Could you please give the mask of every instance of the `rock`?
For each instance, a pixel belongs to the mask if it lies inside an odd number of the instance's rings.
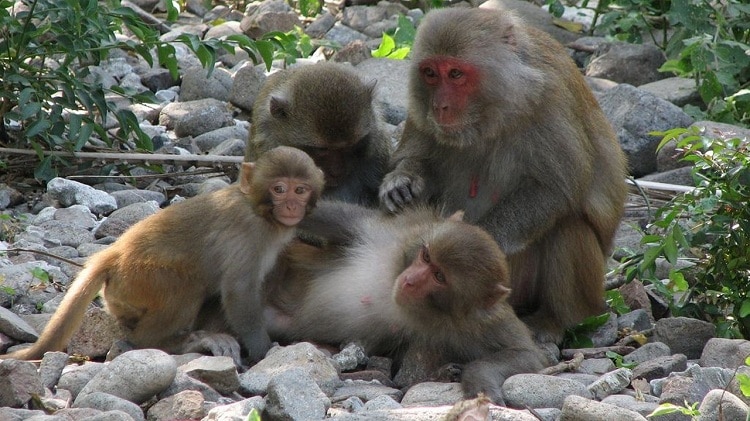
[[[588,387],[588,389],[596,399],[601,400],[610,395],[618,393],[630,385],[633,375],[632,371],[627,368],[619,368],[602,376]]]
[[[750,341],[739,339],[711,338],[706,344],[700,357],[699,364],[704,367],[720,367],[733,369],[744,365],[746,359],[750,353]]]
[[[747,419],[748,416],[749,406],[736,396],[726,391],[718,389],[712,389],[705,397],[698,408],[700,414],[697,418],[697,421],[710,421],[723,419],[726,420],[740,420]]]
[[[160,210],[159,204],[153,201],[142,202],[134,203],[125,207],[115,211],[105,220],[99,225],[94,234],[96,238],[101,238],[109,236],[114,237],[118,237],[134,224],[155,213]]]
[[[202,382],[207,384],[220,393],[224,395],[228,395],[238,390],[240,386],[239,379],[235,365],[231,357],[219,356],[202,356],[178,368],[189,376]]]
[[[35,329],[17,315],[4,307],[0,307],[0,331],[17,340],[25,342],[34,342],[38,339],[38,334]]]
[[[263,69],[250,63],[246,63],[238,69],[235,73],[229,95],[229,101],[234,105],[244,110],[252,111],[253,105],[266,79],[265,73]],[[238,138],[246,139],[247,135]]]
[[[687,367],[687,357],[683,354],[673,354],[675,355],[654,358],[641,363],[633,369],[633,378],[643,378],[647,380],[652,380],[658,378],[664,377],[673,371],[684,371]]]
[[[115,199],[107,193],[84,184],[74,181],[57,177],[50,180],[47,184],[47,194],[55,200],[59,201],[61,205],[66,207],[78,204],[85,206],[93,213],[99,215],[106,215],[118,208]]]
[[[508,378],[502,386],[505,402],[508,407],[519,408],[529,407],[534,408],[562,408],[566,397],[575,395],[588,399],[594,398],[586,386],[576,381],[553,376],[536,374],[518,374]]]
[[[401,401],[401,405],[405,407],[452,405],[459,401],[463,398],[463,392],[460,383],[426,382],[422,382],[409,388]]]
[[[624,42],[613,42],[601,44],[585,70],[586,76],[601,78],[637,86],[656,81],[668,77],[668,74],[657,71],[666,60],[664,52],[653,44],[631,44]]]
[[[631,353],[623,357],[623,361],[627,363],[633,363],[640,364],[647,361],[662,357],[668,357],[672,355],[672,352],[669,346],[661,342],[650,342],[645,344]]]
[[[135,421],[144,421],[145,419],[143,412],[139,406],[134,403],[110,394],[98,392],[93,392],[76,401],[75,406],[79,408],[89,408],[98,409],[102,411],[118,410],[127,414]]]
[[[240,392],[244,394],[256,395],[265,393],[271,378],[286,370],[296,367],[305,369],[327,395],[332,395],[341,383],[338,376],[338,371],[330,360],[319,350],[309,343],[302,342],[294,345],[283,347],[275,347],[270,350],[264,359],[240,375]]]
[[[52,389],[58,384],[63,370],[68,362],[68,354],[61,352],[46,352],[43,357],[39,368],[39,372],[42,383],[45,388]]]
[[[703,350],[708,341],[716,335],[716,327],[711,323],[696,319],[684,317],[675,317],[662,319],[656,322],[654,332],[653,340],[665,343],[670,348],[673,353],[681,353],[686,355],[690,359],[699,359]]]
[[[270,419],[323,419],[331,403],[307,370],[297,367],[293,367],[279,373],[271,378],[268,385],[266,400],[266,406],[262,416]]]
[[[76,399],[76,403],[85,396],[91,393],[98,392],[108,393],[135,403],[139,404],[144,402],[168,387],[174,379],[177,369],[174,358],[160,350],[150,349],[129,351],[119,356],[109,363],[86,384]]]
[[[646,421],[647,419],[638,413],[624,408],[588,399],[575,395],[571,395],[566,398],[562,407],[562,412],[560,417],[560,421],[599,421],[613,419],[620,421]]]
[[[167,421],[185,419],[194,420],[203,418],[206,414],[206,410],[204,407],[204,399],[201,393],[194,391],[184,391],[159,401],[148,410],[148,417],[149,421]]]
[[[214,68],[209,76],[207,70],[199,67],[186,69],[182,76],[182,80],[180,96],[180,100],[184,102],[193,101],[203,99],[214,99],[222,101],[228,101],[233,82],[232,74],[226,69],[218,67]]]
[[[662,138],[648,134],[654,131],[663,131],[676,127],[686,127],[693,123],[692,119],[676,106],[649,93],[638,89],[629,84],[621,84],[613,88],[598,94],[597,98],[604,113],[612,124],[621,145],[628,159],[631,175],[638,177],[654,172],[656,168],[656,147]]]
[[[211,98],[207,98],[193,101],[172,103],[165,106],[160,115],[159,119],[159,123],[175,131],[175,135],[179,137],[190,136],[194,137],[226,126],[235,125],[231,112],[227,109],[226,104],[218,100]]]
[[[87,310],[80,328],[69,341],[67,349],[68,353],[93,357],[102,357],[106,355],[113,343],[124,335],[120,327],[115,318],[101,308],[95,307]]]
[[[638,85],[631,83],[639,88],[656,96],[672,103],[680,107],[687,105],[702,106],[704,105],[697,88],[695,80],[691,78],[677,77],[669,77]]]
[[[115,199],[119,208],[109,216],[133,204],[139,203],[156,202],[157,207],[166,203],[166,197],[164,193],[156,191],[134,189],[130,190],[123,190],[110,193]]]
[[[44,395],[44,389],[40,377],[37,372],[35,365],[29,362],[12,359],[0,360],[0,407],[20,407],[26,404],[32,397],[32,395]]]

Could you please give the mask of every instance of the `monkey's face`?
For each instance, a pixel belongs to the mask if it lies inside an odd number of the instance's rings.
[[[308,203],[313,193],[313,188],[307,183],[301,180],[294,178],[287,177],[277,179],[271,185],[269,189],[272,205],[273,203],[272,213],[273,217],[280,223],[286,226],[295,226],[303,219],[306,213]]]

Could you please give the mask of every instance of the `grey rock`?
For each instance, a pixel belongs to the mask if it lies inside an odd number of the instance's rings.
[[[193,137],[227,126],[234,125],[234,121],[231,113],[224,102],[211,98],[192,101],[172,103],[168,104],[163,108],[159,118],[159,124],[166,126],[169,129],[173,129],[176,136],[180,137],[193,136]]]
[[[38,337],[37,331],[29,324],[14,313],[4,307],[0,307],[0,331],[10,337],[23,342],[34,342]],[[2,272],[0,272],[1,277]]]
[[[165,421],[187,419],[191,420],[202,419],[206,414],[205,402],[203,396],[200,392],[187,390],[160,400],[148,409],[148,419],[151,421]]]
[[[702,106],[703,102],[698,91],[695,80],[691,78],[677,77],[668,77],[663,79],[639,85],[635,85],[641,89],[653,94],[680,107],[687,105]]]
[[[84,184],[74,181],[56,177],[49,181],[47,185],[47,194],[55,200],[59,201],[61,205],[66,207],[78,204],[86,206],[93,213],[99,215],[108,214],[116,209],[117,205],[115,199],[107,193]]]
[[[85,387],[87,383],[106,367],[103,363],[93,362],[86,362],[81,365],[68,365],[63,371],[58,382],[57,387],[63,389],[69,390],[73,398],[77,397],[81,390]]]
[[[111,411],[116,410],[121,411],[129,415],[134,421],[144,421],[145,419],[143,412],[139,406],[134,403],[110,394],[98,392],[94,392],[85,396],[80,399],[76,400],[75,407],[80,408],[89,408],[98,409],[102,411]]]
[[[258,94],[266,79],[266,76],[263,68],[248,62],[237,70],[234,76],[229,96],[229,101],[234,105],[244,110],[251,111]],[[248,136],[245,136],[241,139],[244,139]]]
[[[232,75],[226,68],[215,67],[209,76],[207,69],[200,68],[193,68],[187,69],[183,72],[180,96],[180,101],[191,101],[209,98],[213,98],[222,101],[228,101],[233,82]]]
[[[325,35],[333,26],[337,21],[336,16],[325,10],[317,16],[313,22],[308,25],[305,29],[305,33],[312,38],[323,38]]]
[[[81,421],[136,421],[139,419],[133,417],[129,414],[123,411],[119,410],[112,410],[110,411],[102,412],[102,413],[81,418]]]
[[[350,371],[355,369],[359,366],[366,364],[368,359],[365,350],[359,345],[355,343],[349,343],[338,353],[333,355],[332,359],[340,371]]]
[[[97,220],[95,215],[85,206],[76,204],[66,208],[56,209],[52,218],[56,221],[64,222],[81,228],[90,229],[94,227]],[[35,223],[39,225],[36,220]]]
[[[664,52],[653,44],[632,44],[624,42],[612,42],[601,44],[593,59],[589,63],[585,71],[586,75],[610,80],[620,83],[626,83],[634,86],[638,86],[666,78],[668,74],[659,72],[658,69],[666,60]]]
[[[438,406],[443,405],[452,405],[459,401],[463,398],[463,392],[460,383],[428,382],[423,382],[414,385],[407,390],[401,402],[402,406],[408,407]]]
[[[719,389],[713,389],[705,396],[698,409],[700,413],[696,421],[731,420],[740,420],[747,419],[749,409],[748,405],[732,393]]]
[[[87,310],[80,327],[70,340],[68,344],[67,351],[71,354],[75,354],[89,356],[93,358],[105,356],[110,348],[113,342],[124,336],[124,335],[114,317],[99,307],[92,307]]]
[[[210,27],[204,36],[204,39],[213,39],[211,38],[221,39],[231,35],[237,35],[242,34],[241,25],[239,21],[232,21],[231,20],[222,22],[217,25]]]
[[[134,224],[159,211],[160,207],[158,203],[154,201],[148,201],[146,202],[137,202],[115,211],[97,227],[94,233],[96,238],[113,237],[118,237]]]
[[[324,418],[331,403],[328,398],[318,386],[316,382],[310,375],[308,371],[298,367],[292,367],[276,375],[270,380],[266,397],[266,406],[264,410],[264,418],[294,420],[319,419]]]
[[[123,190],[110,193],[115,199],[118,205],[118,211],[126,207],[136,203],[140,203],[152,201],[160,205],[164,204],[167,198],[164,193],[156,191],[135,189],[131,189],[127,190]],[[116,211],[112,213],[118,212]]]
[[[706,344],[711,338],[715,337],[716,331],[716,327],[711,323],[696,319],[684,317],[664,318],[655,323],[653,340],[662,342],[668,345],[672,352],[685,354],[690,359],[699,359]]]
[[[230,156],[244,156],[246,144],[246,140],[242,139],[238,139],[227,139],[209,151],[209,154],[213,155]]]
[[[240,124],[221,128],[199,135],[193,139],[196,145],[201,152],[207,152],[229,139],[239,139],[245,141],[248,137],[249,131],[246,126]]]
[[[647,380],[651,380],[664,377],[673,371],[684,371],[687,367],[687,357],[683,354],[675,354],[670,356],[653,358],[647,361],[643,362],[633,369],[633,378],[643,378]]]
[[[608,320],[601,326],[596,329],[590,336],[594,347],[603,347],[612,345],[617,340],[618,330],[617,314],[610,312]]]
[[[662,357],[668,357],[672,355],[672,352],[668,345],[661,342],[649,342],[629,354],[624,356],[623,361],[627,363],[633,363],[640,364],[647,361]]]
[[[720,367],[733,369],[745,365],[744,361],[750,353],[750,341],[741,339],[711,338],[706,344],[700,357],[699,364],[704,367]]]
[[[594,398],[586,386],[579,382],[573,380],[546,375],[534,374],[518,374],[508,378],[502,386],[505,402],[508,407],[519,408],[529,407],[534,408],[562,408],[567,396],[575,395],[588,399]]]
[[[387,396],[394,400],[401,401],[404,394],[398,389],[385,386],[376,381],[369,382],[360,380],[346,381],[342,387],[338,388],[332,397],[334,401],[344,400],[349,397],[356,397],[366,402],[381,396]]]
[[[77,247],[85,243],[89,243],[94,241],[94,235],[89,229],[85,228],[65,222],[59,221],[48,221],[41,224],[37,225],[42,231],[44,240],[47,244],[63,245],[73,247]]]
[[[218,406],[210,409],[203,421],[247,421],[247,415],[255,408],[260,414],[265,407],[265,401],[263,397],[256,396],[230,404]]]
[[[608,404],[581,397],[576,395],[570,395],[565,399],[560,418],[560,421],[598,421],[614,419],[621,421],[647,421],[645,417],[634,411],[613,405]]]
[[[366,402],[361,409],[362,412],[369,411],[382,410],[397,409],[402,407],[402,405],[391,397],[387,395],[380,395]]]
[[[618,317],[617,322],[618,330],[627,329],[625,328],[640,332],[653,328],[653,324],[648,312],[644,308],[639,308]]]
[[[408,74],[411,64],[409,60],[393,60],[387,59],[373,58],[364,61],[355,67],[365,81],[377,81],[376,90],[376,98],[382,111],[385,121],[391,124],[396,125],[405,120],[408,106]]]
[[[602,399],[602,403],[613,405],[634,411],[644,416],[650,415],[658,406],[660,404],[656,401],[638,400],[634,396],[618,394],[619,395],[612,395]]]
[[[241,393],[253,395],[264,394],[272,377],[291,368],[301,368],[308,372],[322,390],[328,395],[332,395],[341,384],[337,370],[330,359],[310,343],[302,342],[289,346],[271,348],[265,358],[240,375]]]
[[[588,389],[596,399],[601,400],[606,397],[613,394],[618,393],[630,385],[633,375],[632,371],[627,368],[620,368],[605,374],[593,383],[588,386]]]
[[[150,349],[129,351],[119,356],[109,363],[83,388],[76,398],[76,402],[84,396],[91,393],[98,392],[108,393],[138,404],[142,403],[167,388],[172,382],[176,374],[177,369],[174,358],[160,350]]]
[[[159,394],[160,398],[171,396],[183,391],[192,390],[200,392],[206,401],[217,402],[223,396],[206,383],[205,383],[188,375],[179,369],[171,385]],[[176,360],[179,356],[175,356]]]
[[[631,175],[638,177],[654,172],[656,168],[656,147],[661,139],[648,133],[655,131],[662,131],[677,127],[686,127],[693,123],[692,119],[675,105],[644,91],[627,84],[621,84],[613,88],[598,94],[598,100],[604,113],[612,124],[621,145],[628,159]]]
[[[589,358],[583,360],[577,370],[580,373],[597,375],[598,376],[610,372],[616,368],[613,362],[608,358]]]
[[[238,390],[240,385],[236,367],[231,357],[221,356],[202,356],[178,368],[189,376],[202,382],[207,384],[220,393],[226,395],[230,394]]]
[[[44,395],[44,389],[40,377],[37,372],[36,367],[33,363],[12,359],[0,360],[0,407],[20,407],[26,404],[32,397],[32,395]]]
[[[338,22],[336,22],[330,30],[325,34],[325,39],[337,43],[342,46],[344,46],[354,41],[368,41],[369,37],[364,34]]]
[[[52,390],[59,381],[61,375],[68,361],[68,354],[61,352],[46,352],[43,356],[39,369],[40,378],[44,387]]]
[[[240,28],[248,37],[256,39],[269,32],[275,31],[286,32],[293,30],[295,26],[299,26],[299,17],[284,0],[264,0],[256,9],[251,11],[242,19]]]

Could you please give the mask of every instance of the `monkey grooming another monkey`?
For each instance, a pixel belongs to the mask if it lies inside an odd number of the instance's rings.
[[[304,152],[288,147],[277,147],[259,157],[256,163],[243,163],[239,183],[170,206],[132,226],[111,246],[91,257],[75,280],[37,342],[30,347],[7,355],[2,358],[39,359],[45,351],[62,350],[80,325],[87,307],[101,289],[106,308],[122,327],[128,341],[138,348],[159,348],[168,352],[182,352],[208,348],[213,354],[232,356],[239,364],[240,356],[234,340],[229,345],[206,332],[194,332],[201,307],[211,301],[220,300],[224,320],[254,361],[262,359],[271,344],[262,318],[261,289],[265,275],[271,270],[280,252],[295,235],[295,227],[315,205],[324,183],[322,172]]]
[[[285,272],[268,278],[266,289],[268,330],[273,340],[284,341],[311,341],[336,345],[356,341],[362,344],[369,354],[397,357],[415,355],[427,365],[426,372],[434,372],[448,363],[464,364],[461,381],[466,395],[472,397],[482,392],[498,403],[503,403],[501,386],[505,379],[513,374],[538,371],[548,363],[536,346],[527,327],[519,320],[507,301],[508,271],[504,255],[490,235],[478,227],[460,221],[458,214],[446,220],[427,208],[409,209],[396,216],[383,215],[375,210],[341,202],[321,201],[315,212],[299,227],[327,240],[322,248],[298,242],[290,246],[285,254]]]
[[[392,158],[392,171],[386,175],[380,189],[381,205],[390,212],[398,212],[414,202],[440,206],[448,212],[464,209],[466,220],[489,230],[508,257],[513,291],[508,300],[541,342],[561,342],[564,329],[604,310],[603,289],[606,260],[624,208],[626,164],[615,134],[575,65],[559,42],[524,23],[509,11],[454,8],[429,11],[419,26],[412,52],[409,111],[401,140]]]
[[[378,189],[385,173],[392,148],[390,139],[383,129],[380,117],[373,104],[375,83],[364,84],[354,70],[344,64],[320,63],[276,72],[268,78],[253,106],[251,131],[249,136],[245,160],[252,161],[264,152],[278,145],[294,146],[308,153],[325,174],[326,185],[322,196],[375,207],[378,202]]]

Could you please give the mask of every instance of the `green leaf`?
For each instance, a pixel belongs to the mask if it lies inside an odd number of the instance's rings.
[[[750,316],[750,299],[745,299],[742,303],[738,314],[741,318],[745,318],[749,316]]]
[[[394,50],[395,46],[395,42],[393,38],[389,35],[384,33],[382,39],[381,43],[377,50],[372,52],[372,56],[376,58],[385,58]]]

